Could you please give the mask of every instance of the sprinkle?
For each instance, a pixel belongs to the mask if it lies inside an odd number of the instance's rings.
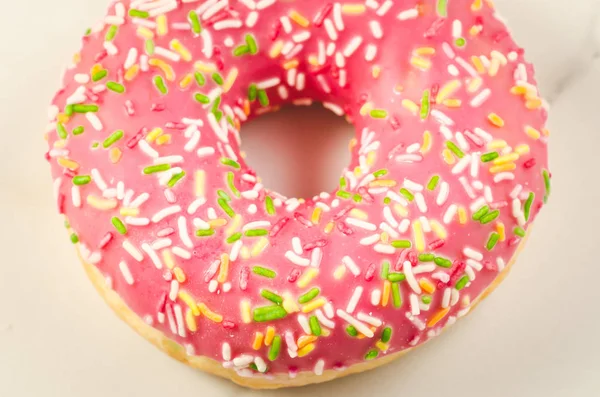
[[[270,348],[268,354],[268,359],[271,361],[275,361],[278,357],[280,352],[281,346],[281,336],[277,335],[273,337],[273,340]]]
[[[494,113],[490,113],[488,116],[488,119],[492,125],[493,125],[500,128],[504,126],[504,121],[501,117]]]
[[[498,241],[500,237],[499,233],[493,232],[490,236],[486,244],[486,248],[489,252],[490,251],[494,248]]]
[[[303,357],[307,355],[315,349],[315,344],[313,343],[311,343],[298,350],[297,355],[298,353],[298,357]]]
[[[320,336],[322,332],[320,324],[316,316],[314,315],[309,318],[309,324],[312,334],[316,336]]]
[[[275,278],[276,276],[276,272],[270,269],[258,266],[254,266],[252,269],[253,273],[254,273],[261,276],[269,278]]]
[[[519,236],[520,237],[525,237],[526,234],[524,229],[518,226],[516,227],[515,227],[513,231],[515,235]]]
[[[439,266],[445,268],[451,268],[452,266],[452,261],[451,261],[448,259],[441,257],[435,257],[434,259],[434,263]]]
[[[319,272],[317,268],[311,267],[311,268],[307,269],[302,276],[298,279],[297,283],[298,287],[303,288],[304,288],[317,276]]]
[[[196,236],[201,237],[208,237],[214,235],[215,231],[214,229],[209,229],[207,230],[197,230],[196,232]]]
[[[107,148],[119,140],[124,136],[124,132],[121,130],[116,130],[116,131],[112,133],[109,137],[104,140],[103,145],[104,148]]]
[[[155,86],[162,95],[166,95],[168,92],[168,90],[162,77],[163,76],[156,75],[153,80]]]
[[[127,264],[124,260],[119,263],[119,268],[125,280],[129,285],[133,285],[134,281],[133,277]]]
[[[468,276],[466,275],[462,276],[457,282],[455,286],[456,290],[460,290],[464,288],[470,280]]]
[[[363,323],[357,320],[342,310],[338,309],[336,313],[339,317],[351,325],[359,332],[369,338],[372,338],[374,335],[370,328]]]
[[[402,303],[402,301],[399,288],[399,284],[397,283],[393,283],[391,284],[392,296],[392,300],[394,307],[399,308],[401,307]]]
[[[304,304],[312,300],[318,296],[320,292],[319,288],[314,287],[306,293],[302,295],[298,298],[298,302],[302,304]]]
[[[119,233],[124,235],[125,234],[127,233],[127,229],[126,227],[121,220],[117,217],[112,217],[111,220],[111,222],[115,228]]]
[[[87,175],[79,175],[72,178],[72,182],[73,184],[78,186],[85,185],[91,182],[92,179],[91,176]]]
[[[424,90],[421,101],[420,116],[422,120],[424,120],[429,116],[430,106],[430,94],[429,90]]]
[[[359,275],[360,275],[360,270],[359,268],[353,260],[348,256],[344,256],[342,259],[342,262],[355,277]]]
[[[448,149],[452,151],[458,158],[463,158],[465,155],[462,151],[457,145],[450,141],[446,141],[446,145]]]
[[[382,119],[387,117],[387,111],[380,109],[374,109],[370,111],[370,116],[373,118],[378,119]]]
[[[437,13],[440,17],[445,18],[447,17],[447,6],[448,0],[437,0],[437,8],[436,6]]]
[[[289,18],[300,26],[305,28],[309,26],[310,24],[309,20],[307,19],[295,10],[291,10],[289,14]]]
[[[327,302],[325,298],[321,297],[311,301],[303,306],[302,308],[302,312],[307,313],[311,312],[324,306]]]
[[[447,315],[450,309],[449,307],[441,309],[433,315],[427,323],[427,327],[433,328],[431,327],[433,327],[441,320]]]
[[[266,289],[262,289],[260,293],[262,297],[279,305],[281,305],[284,301],[282,297]]]

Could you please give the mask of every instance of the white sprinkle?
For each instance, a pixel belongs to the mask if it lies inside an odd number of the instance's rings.
[[[119,263],[119,268],[125,280],[129,285],[133,285],[134,281],[133,277],[127,264],[124,260]]]
[[[291,262],[296,265],[301,266],[309,266],[310,264],[310,260],[306,258],[301,257],[292,251],[286,251],[285,253],[285,257]]]
[[[413,274],[430,273],[436,270],[436,265],[433,263],[427,263],[429,264],[424,264],[418,265],[412,268],[412,270]]]
[[[451,293],[452,288],[446,288],[444,291],[441,305],[444,309],[449,307],[450,303]]]
[[[322,310],[320,309],[315,310],[315,314],[321,324],[328,328],[333,329],[335,328],[335,323],[326,317]]]
[[[172,245],[172,240],[168,238],[159,238],[152,242],[151,247],[156,251],[163,249]]]
[[[475,97],[474,96],[469,104],[473,107],[478,107],[480,106],[489,98],[491,94],[491,89],[487,88],[478,93]]]
[[[219,21],[213,24],[213,29],[216,31],[222,30],[226,29],[239,28],[243,26],[243,22],[240,20],[230,19],[225,20]]]
[[[336,29],[339,31],[343,31],[345,27],[343,22],[340,3],[335,3],[333,9],[333,17]]]
[[[265,362],[260,356],[256,356],[254,359],[254,364],[255,364],[258,371],[262,373],[263,373],[267,370],[267,366]]]
[[[144,242],[141,246],[142,250],[146,252],[157,269],[161,269],[163,267],[160,259],[153,248],[148,244]]]
[[[230,343],[224,342],[222,345],[222,349],[221,349],[223,361],[231,361],[231,348],[229,344]]]
[[[159,222],[166,217],[177,213],[181,211],[181,207],[178,205],[168,207],[164,208],[153,215],[151,219],[153,223],[155,223]]]
[[[214,50],[212,37],[208,29],[203,29],[200,34],[203,40],[204,46],[202,50],[203,54],[208,58],[212,58],[212,57]]]
[[[184,249],[178,246],[174,246],[172,249],[173,254],[184,259],[190,259],[191,257],[191,253]]]
[[[255,26],[258,19],[259,14],[255,11],[251,11],[248,15],[246,19],[245,23],[248,28],[251,28]]]
[[[365,59],[368,63],[369,62],[373,61],[377,54],[377,46],[373,44],[368,44],[370,45],[367,45],[365,53]]]
[[[381,326],[383,322],[379,319],[362,312],[357,313],[357,319],[365,322],[376,327],[377,327]]]
[[[246,354],[245,354],[238,356],[233,359],[233,364],[237,367],[246,367],[251,363],[254,361],[254,357],[250,355]]]
[[[384,16],[389,10],[392,6],[393,5],[393,1],[391,0],[386,0],[377,11],[376,14],[379,16]]]
[[[360,275],[360,269],[352,259],[348,256],[344,256],[342,259],[342,263],[347,267],[354,276],[356,276]]]
[[[208,288],[209,292],[213,293],[217,291],[219,283],[218,282],[216,279],[212,279],[214,280],[210,280]]]
[[[521,192],[523,188],[524,187],[520,184],[517,184],[513,189],[509,195],[511,199],[514,199],[518,197]]]
[[[149,224],[151,219],[143,217],[138,217],[127,216],[124,220],[126,224],[134,226],[145,226]]]
[[[481,197],[471,203],[469,207],[470,211],[474,213],[475,212],[482,208],[486,203],[486,202],[485,198]]]
[[[323,359],[321,359],[317,361],[314,367],[314,373],[319,376],[320,376],[323,374],[324,368],[325,363]]]
[[[331,111],[335,114],[339,116],[343,116],[345,113],[342,107],[340,107],[340,106],[330,102],[323,102],[323,107]]]
[[[322,257],[323,256],[321,248],[317,247],[316,247],[312,250],[311,254],[310,265],[313,267],[319,267],[321,263]]]
[[[362,245],[368,246],[376,243],[380,240],[380,235],[377,233],[363,238],[358,242]]]
[[[509,172],[500,172],[502,173],[497,173],[494,177],[494,182],[497,183],[507,180],[513,180],[515,179],[515,175],[513,173]]]
[[[301,314],[298,314],[297,319],[299,323],[305,334],[310,335],[312,334],[308,319],[305,315]]]
[[[397,18],[402,21],[404,20],[413,19],[417,17],[418,17],[419,13],[417,9],[416,8],[412,8],[403,11],[398,14]]]
[[[362,37],[360,36],[355,36],[348,44],[343,51],[343,55],[347,58],[351,56],[358,48],[362,42]]]
[[[179,290],[179,284],[177,280],[176,279],[172,279],[170,285],[169,298],[170,300],[174,301],[178,298],[177,297]]]
[[[185,246],[189,248],[193,248],[193,244],[189,236],[187,226],[186,220],[185,216],[180,216],[178,219],[178,223],[179,235],[181,240],[184,244]]]
[[[295,341],[293,334],[291,331],[286,331],[285,336],[286,337],[284,337],[289,350],[293,352],[297,352],[298,348]]]
[[[346,310],[347,313],[352,314],[356,308],[358,304],[361,297],[363,291],[363,287],[359,286],[357,286],[354,291],[348,303]]]
[[[383,210],[383,214],[384,218],[389,225],[394,228],[398,227],[398,223],[394,217],[391,210],[389,206],[385,206]]]
[[[122,246],[133,258],[139,262],[143,261],[143,254],[128,240],[124,240],[122,244]]]
[[[471,156],[467,154],[463,157],[453,166],[452,171],[451,169],[452,174],[456,175],[462,173],[471,163]]]
[[[455,204],[451,204],[447,209],[443,217],[443,221],[445,224],[449,224],[453,219],[458,209],[457,205]]]
[[[466,177],[462,176],[460,178],[459,176],[459,181],[463,187],[468,196],[472,199],[474,199],[476,196],[474,191],[467,181]]]
[[[451,290],[451,298],[450,305],[453,306],[458,302],[460,294],[459,295],[459,291],[453,288]],[[466,269],[465,270],[466,272]]]
[[[409,299],[411,310],[411,314],[414,316],[416,316],[420,314],[420,310],[419,303],[417,295],[414,294],[410,294],[410,298]]]
[[[455,61],[473,77],[479,76],[477,72],[470,64],[460,57],[456,57],[455,60]]]
[[[303,73],[298,73],[297,79],[296,82],[296,88],[298,91],[302,91],[305,87],[305,74]]]
[[[370,29],[372,34],[375,39],[381,39],[383,36],[383,34],[380,23],[376,20],[373,20],[369,22]]]
[[[475,270],[480,271],[483,269],[483,265],[478,261],[473,259],[467,259],[466,262],[467,265],[475,269]],[[472,279],[474,279],[473,277]]]
[[[499,257],[498,257],[496,261],[497,265],[498,271],[502,271],[505,267],[505,263],[503,259]]]
[[[97,115],[93,112],[86,112],[85,115],[86,119],[90,122],[91,126],[97,131],[102,131],[103,127],[103,125]]]
[[[380,302],[381,298],[381,290],[376,288],[371,293],[371,304],[374,306],[378,306]]]
[[[356,218],[348,217],[347,216],[346,221],[349,225],[350,225],[358,227],[366,230],[373,231],[377,230],[377,229],[376,225]]]
[[[340,309],[336,311],[337,316],[341,318],[345,321],[354,326],[357,330],[368,338],[372,338],[374,335],[370,328],[347,313]]]
[[[284,30],[284,32],[288,34],[291,33],[291,32],[293,28],[290,21],[289,17],[285,16],[281,16],[283,17],[280,17],[280,21]]]
[[[153,158],[155,158],[159,157],[159,153],[153,148],[149,145],[149,143],[144,140],[140,140],[138,143],[138,147],[147,155]]]
[[[407,281],[412,290],[417,294],[421,294],[421,289],[418,283],[413,274],[412,269],[412,265],[410,261],[405,261],[403,264],[403,270],[405,274],[406,278]]]
[[[309,31],[302,31],[299,33],[297,33],[292,36],[292,40],[297,43],[300,43],[305,41],[309,39],[310,37],[311,36]]]
[[[408,229],[410,225],[410,220],[406,218],[404,218],[400,223],[398,229],[400,232],[401,233],[405,233]]]
[[[258,11],[266,8],[274,4],[275,2],[275,0],[262,0],[258,2],[256,7]]]
[[[75,185],[73,185],[71,189],[71,196],[73,205],[77,208],[81,208],[81,195],[79,186]]]
[[[387,223],[385,222],[381,222],[379,226],[381,228],[380,229],[389,234],[390,237],[394,238],[398,238],[399,236],[398,232],[394,229]]]
[[[303,253],[302,245],[300,239],[296,236],[292,238],[292,247],[294,252],[298,255],[302,255]]]
[[[328,301],[324,306],[323,308],[326,315],[330,319],[334,317],[334,312],[332,304]]]

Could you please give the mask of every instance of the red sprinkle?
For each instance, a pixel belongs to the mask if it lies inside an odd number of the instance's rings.
[[[234,329],[237,327],[236,323],[233,322],[228,320],[223,320],[222,323],[223,328],[228,329]]]
[[[526,169],[528,169],[532,167],[536,164],[536,159],[534,158],[532,158],[523,163],[523,167]]]
[[[287,279],[288,282],[292,283],[296,282],[299,277],[301,273],[299,269],[293,269],[288,276]]]
[[[271,229],[269,233],[269,237],[275,237],[288,222],[289,222],[290,218],[289,217],[285,217],[281,219],[271,228]]]
[[[372,281],[374,277],[375,273],[376,267],[374,263],[371,263],[368,267],[365,274],[364,279],[365,277],[365,281]]]
[[[308,243],[303,246],[303,250],[308,251],[312,251],[314,248],[319,247],[323,247],[327,245],[328,241],[324,239],[320,239],[313,242]]]
[[[445,240],[443,239],[437,239],[439,240],[435,240],[430,243],[429,242],[428,249],[430,250],[434,250],[440,248],[445,244]]]
[[[354,232],[354,230],[349,227],[343,222],[341,222],[341,221],[337,223],[337,227],[340,232],[345,235],[352,235]]]
[[[130,149],[134,148],[138,143],[145,135],[147,132],[147,128],[143,127],[126,143],[126,146]]]
[[[331,11],[333,7],[332,3],[327,3],[323,8],[318,11],[313,20],[313,24],[318,27],[322,25],[324,20]]]

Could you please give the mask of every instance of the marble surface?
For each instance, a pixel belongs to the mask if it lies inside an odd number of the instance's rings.
[[[598,124],[600,81],[600,0],[495,0],[536,67],[541,89],[552,105],[549,127],[553,135],[550,143],[553,196],[538,220],[529,243],[508,280],[477,311],[442,336],[402,360],[375,371],[320,386],[263,393],[242,389],[225,381],[193,371],[163,355],[121,323],[94,292],[63,232],[51,198],[51,180],[42,156],[46,147],[41,137],[45,122],[45,106],[57,85],[62,66],[77,46],[79,34],[106,8],[103,0],[4,1],[0,32],[0,167],[2,171],[0,247],[4,259],[0,262],[0,396],[135,396],[139,395],[280,396],[445,396],[528,397],[580,396],[597,395],[600,385],[600,320],[598,316],[600,265],[596,252],[600,220],[597,149],[600,145]],[[343,146],[348,137],[349,127],[321,112],[291,111],[256,122],[244,129],[249,157],[271,186],[293,194],[285,180],[300,171],[283,167],[285,155],[270,159],[277,168],[260,159],[260,129],[283,125],[285,116],[293,118],[295,127],[288,138],[293,143],[301,129],[321,128],[333,131],[327,145]],[[343,164],[344,157],[333,156],[321,164],[335,171]],[[310,188],[322,188],[335,180],[335,172]]]

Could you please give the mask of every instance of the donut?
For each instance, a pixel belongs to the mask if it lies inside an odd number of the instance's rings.
[[[123,0],[112,3],[101,22],[86,32],[50,108],[46,137],[57,206],[92,282],[115,311],[145,338],[185,363],[254,388],[273,388],[321,382],[379,366],[430,340],[470,311],[504,276],[550,192],[550,174],[547,168],[547,106],[538,93],[533,69],[488,0],[377,0],[332,2],[317,0]],[[286,104],[302,106],[316,102],[349,121],[357,131],[350,143],[351,160],[330,191],[308,198],[286,197],[267,188],[245,161],[240,131],[243,122]]]

